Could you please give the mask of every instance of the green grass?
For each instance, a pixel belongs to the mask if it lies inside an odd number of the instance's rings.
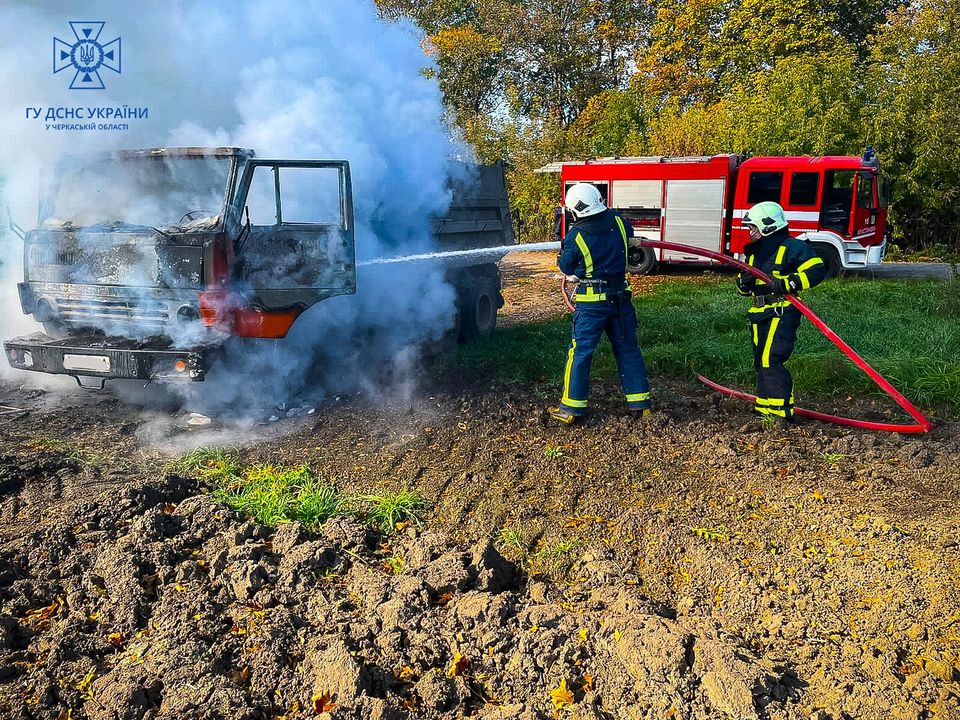
[[[270,465],[255,465],[243,471],[241,475],[225,479],[219,489],[213,495],[232,509],[250,516],[269,527],[283,523],[299,521],[309,528],[316,528],[335,515],[340,514],[344,507],[344,499],[336,488],[314,474],[308,466],[281,467]]]
[[[232,450],[224,448],[198,448],[187,454],[165,465],[165,471],[192,475],[204,480],[215,483],[222,483],[242,475],[242,467],[236,453]]]
[[[408,490],[402,490],[397,492],[388,491],[378,495],[361,495],[352,499],[352,504],[358,508],[361,515],[369,522],[383,532],[388,534],[394,532],[400,522],[419,522],[419,512],[426,507],[425,499],[416,492]]]
[[[925,406],[947,405],[953,413],[960,412],[960,282],[840,279],[830,280],[802,295],[812,309],[863,357],[911,400]],[[634,300],[639,320],[639,340],[655,385],[656,375],[692,377],[696,371],[722,383],[750,389],[753,383],[752,351],[744,314],[747,304],[734,292],[732,275],[699,282],[668,281]],[[447,362],[463,367],[483,370],[504,384],[548,383],[560,388],[569,340],[570,320],[566,319],[503,329],[489,339],[464,346]],[[789,365],[803,394],[884,394],[808,322],[802,323],[796,349]],[[616,378],[616,367],[607,342],[602,341],[594,362],[594,377]]]
[[[373,525],[384,534],[393,533],[401,522],[419,522],[419,515],[426,507],[426,500],[416,492],[408,490],[349,496],[342,494],[335,485],[314,472],[308,465],[284,466],[258,464],[250,466],[243,465],[234,451],[221,448],[200,448],[168,464],[165,470],[194,476],[212,483],[214,497],[235,511],[245,514],[266,525],[273,526],[287,522],[299,522],[311,529],[317,528],[334,516],[352,514]]]

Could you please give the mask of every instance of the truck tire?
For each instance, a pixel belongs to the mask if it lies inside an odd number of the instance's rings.
[[[473,279],[471,283],[462,289],[458,298],[459,326],[459,339],[464,342],[476,339],[489,337],[495,329],[498,309],[503,304],[495,279],[484,274]]]
[[[654,249],[637,245],[630,245],[628,255],[628,272],[635,274],[642,275],[655,274],[658,264]]]
[[[826,268],[825,278],[833,278],[843,274],[843,268],[839,253],[833,246],[823,243],[818,243],[813,246],[814,251],[823,261]]]

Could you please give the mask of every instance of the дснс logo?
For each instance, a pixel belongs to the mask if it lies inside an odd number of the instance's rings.
[[[106,22],[73,21],[69,23],[76,38],[73,45],[54,37],[54,57],[53,70],[55,74],[69,67],[76,68],[76,73],[70,85],[70,89],[105,89],[99,72],[102,67],[121,74],[121,39],[118,37],[108,43],[100,44],[99,37]]]

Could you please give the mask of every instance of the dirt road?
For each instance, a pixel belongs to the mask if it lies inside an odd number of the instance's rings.
[[[188,447],[198,433],[160,409],[141,409],[108,396],[75,396],[63,405],[47,394],[0,385],[0,429],[0,717],[13,719],[202,718],[479,718],[627,720],[644,718],[905,719],[960,717],[960,427],[943,422],[926,438],[880,435],[819,425],[769,432],[751,421],[743,406],[685,383],[658,379],[659,414],[642,423],[624,417],[613,384],[596,386],[597,414],[578,431],[552,427],[542,412],[555,387],[501,388],[465,371],[455,377],[421,378],[417,400],[391,405],[351,397],[269,425],[220,422],[207,442],[243,442],[242,463],[308,464],[347,493],[412,487],[431,502],[423,521],[386,536],[352,518],[332,521],[314,534],[292,525],[273,531],[237,516],[206,495],[201,481],[169,466],[157,443]],[[521,255],[508,264],[504,324],[558,314],[552,271]],[[886,405],[849,399],[850,411],[884,416]],[[641,279],[638,292],[662,280]]]

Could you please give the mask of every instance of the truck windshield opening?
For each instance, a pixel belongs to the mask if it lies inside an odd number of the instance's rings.
[[[217,156],[145,156],[129,158],[106,157],[59,167],[44,196],[40,210],[40,220],[43,227],[54,229],[68,224],[78,227],[121,224],[156,227],[213,226],[220,222],[225,207],[227,184],[232,158]]]

